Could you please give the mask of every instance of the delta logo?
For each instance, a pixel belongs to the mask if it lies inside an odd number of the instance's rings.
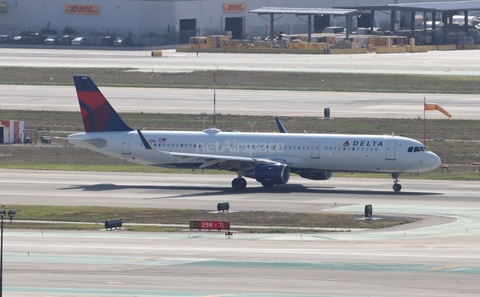
[[[100,6],[98,5],[76,5],[72,4],[74,5],[66,5],[65,8],[65,13],[68,14],[99,14]]]
[[[381,141],[359,141],[355,140],[354,142],[353,140],[352,146],[369,147],[383,147],[383,142]],[[350,144],[348,140],[343,143],[343,146],[350,146]]]
[[[246,10],[246,6],[245,3],[231,3],[229,4],[224,4],[224,11],[225,13],[234,12],[243,12]]]

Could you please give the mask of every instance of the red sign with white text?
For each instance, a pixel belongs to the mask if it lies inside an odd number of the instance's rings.
[[[228,221],[192,221],[194,220],[190,221],[190,229],[198,229],[203,230],[201,229],[214,230],[229,230],[230,228],[230,222]]]

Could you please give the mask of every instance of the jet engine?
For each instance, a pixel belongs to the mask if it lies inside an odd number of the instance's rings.
[[[326,180],[330,179],[333,175],[332,172],[326,171],[306,171],[299,173],[302,178],[304,178],[312,180]]]
[[[285,184],[289,181],[290,175],[290,169],[288,165],[284,164],[273,164],[271,165],[260,165],[255,168],[254,173],[254,178],[259,182],[267,184]]]

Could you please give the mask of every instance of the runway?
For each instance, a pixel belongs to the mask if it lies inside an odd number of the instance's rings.
[[[237,115],[300,116],[323,117],[324,108],[330,108],[332,117],[393,118],[423,118],[423,106],[424,98],[429,102],[433,102],[439,104],[451,113],[455,119],[480,119],[480,114],[474,106],[480,106],[480,96],[463,94],[414,94],[392,93],[315,92],[250,90],[226,90],[218,89],[216,93],[216,113]],[[213,90],[196,89],[115,88],[105,87],[99,88],[118,112],[178,113],[187,114],[213,114]],[[79,111],[78,100],[73,86],[25,86],[5,85],[0,88],[0,103],[1,109],[15,110],[28,110]],[[444,115],[438,112],[429,112],[428,119],[444,119]]]
[[[20,48],[2,47],[0,51],[0,66],[25,67],[68,67],[72,68],[103,67],[126,68],[157,72],[182,72],[200,70],[219,70],[305,72],[330,73],[363,73],[396,74],[449,75],[480,75],[478,50],[434,51],[423,53],[381,54],[327,55],[265,54],[253,54],[201,53],[197,56],[195,52],[189,53],[178,53],[173,49],[163,50],[160,58],[151,58],[151,50],[96,50],[78,49],[74,47],[70,49],[61,49],[53,47],[29,48]]]
[[[136,174],[6,170],[1,169],[0,174],[2,201],[6,206],[14,204],[60,205],[87,205],[154,208],[183,208],[213,210],[218,202],[228,201],[232,211],[250,211],[261,210],[280,211],[337,212],[362,214],[365,204],[372,204],[375,217],[394,213],[407,216],[417,216],[425,218],[417,223],[381,230],[304,234],[236,234],[229,240],[221,232],[137,233],[123,231],[103,232],[36,231],[10,230],[5,231],[4,292],[11,296],[277,296],[477,296],[480,286],[476,280],[480,271],[480,203],[477,198],[480,185],[476,182],[452,182],[402,179],[402,193],[393,193],[389,176],[384,179],[362,179],[334,178],[328,181],[316,182],[293,177],[290,183],[268,192],[252,181],[244,193],[231,191],[229,184],[233,176],[200,174]]]

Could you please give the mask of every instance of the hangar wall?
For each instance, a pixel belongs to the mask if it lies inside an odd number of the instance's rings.
[[[227,1],[223,0],[53,0],[5,0],[10,6],[7,13],[0,15],[0,34],[16,35],[23,31],[40,31],[47,27],[60,33],[67,25],[85,36],[94,35],[91,33],[104,34],[114,32],[120,35],[125,35],[131,32],[135,37],[152,33],[157,34],[164,34],[169,32],[179,32],[185,26],[194,28],[197,35],[206,35],[225,30],[229,26],[240,26],[241,37],[267,36],[270,30],[268,21],[256,14],[247,13],[249,10],[264,7],[326,8],[339,6],[427,2],[445,2],[441,0],[428,1],[412,0],[262,0]],[[275,23],[275,32],[283,31],[287,33],[304,33],[308,29],[305,21],[293,15],[286,15],[279,18]],[[69,14],[65,13],[66,5],[94,5],[99,7],[99,14]],[[390,22],[388,14],[376,14],[376,26],[381,26]],[[225,9],[225,4],[243,4],[243,9],[229,11]],[[344,26],[344,18],[336,18],[332,17],[330,26]]]

